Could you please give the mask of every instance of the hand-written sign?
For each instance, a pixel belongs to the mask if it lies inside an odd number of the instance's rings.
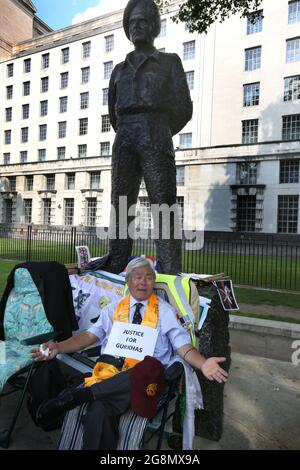
[[[116,356],[128,357],[139,360],[143,360],[146,355],[153,356],[154,350],[158,335],[158,331],[156,329],[142,325],[132,324],[121,322],[114,322],[112,329],[109,336],[108,342],[102,354],[108,354]]]

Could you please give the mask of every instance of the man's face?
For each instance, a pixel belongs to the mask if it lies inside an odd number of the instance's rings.
[[[141,5],[137,5],[133,10],[130,16],[129,23],[129,32],[130,38],[134,45],[139,44],[152,44],[154,38],[153,38],[151,25],[146,15],[145,9]]]
[[[154,275],[152,270],[148,265],[143,267],[133,269],[132,273],[128,279],[128,285],[130,293],[136,300],[141,301],[147,300],[153,292],[154,286]]]

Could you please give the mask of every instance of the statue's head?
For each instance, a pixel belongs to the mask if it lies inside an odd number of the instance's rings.
[[[143,42],[152,42],[159,35],[161,26],[160,14],[157,6],[153,0],[129,0],[124,12],[123,19],[123,26],[126,36],[135,44],[143,39]]]

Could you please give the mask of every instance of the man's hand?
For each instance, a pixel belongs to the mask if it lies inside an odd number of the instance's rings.
[[[223,369],[219,366],[219,363],[225,362],[227,358],[223,357],[213,357],[206,359],[201,368],[201,370],[203,374],[207,379],[211,381],[215,380],[220,383],[226,382],[227,381],[228,373]]]
[[[54,359],[58,353],[58,344],[50,341],[41,345],[42,346],[38,349],[32,349],[31,352],[32,358],[36,361],[48,361]],[[45,354],[45,353],[48,349],[48,353]]]

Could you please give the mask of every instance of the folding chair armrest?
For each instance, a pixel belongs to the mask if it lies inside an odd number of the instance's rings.
[[[23,345],[35,345],[43,343],[49,341],[54,340],[62,333],[59,331],[55,331],[43,334],[23,339],[20,343]]]
[[[179,378],[182,374],[184,369],[183,365],[179,362],[174,362],[172,365],[165,370],[165,378],[167,382],[171,382]]]

